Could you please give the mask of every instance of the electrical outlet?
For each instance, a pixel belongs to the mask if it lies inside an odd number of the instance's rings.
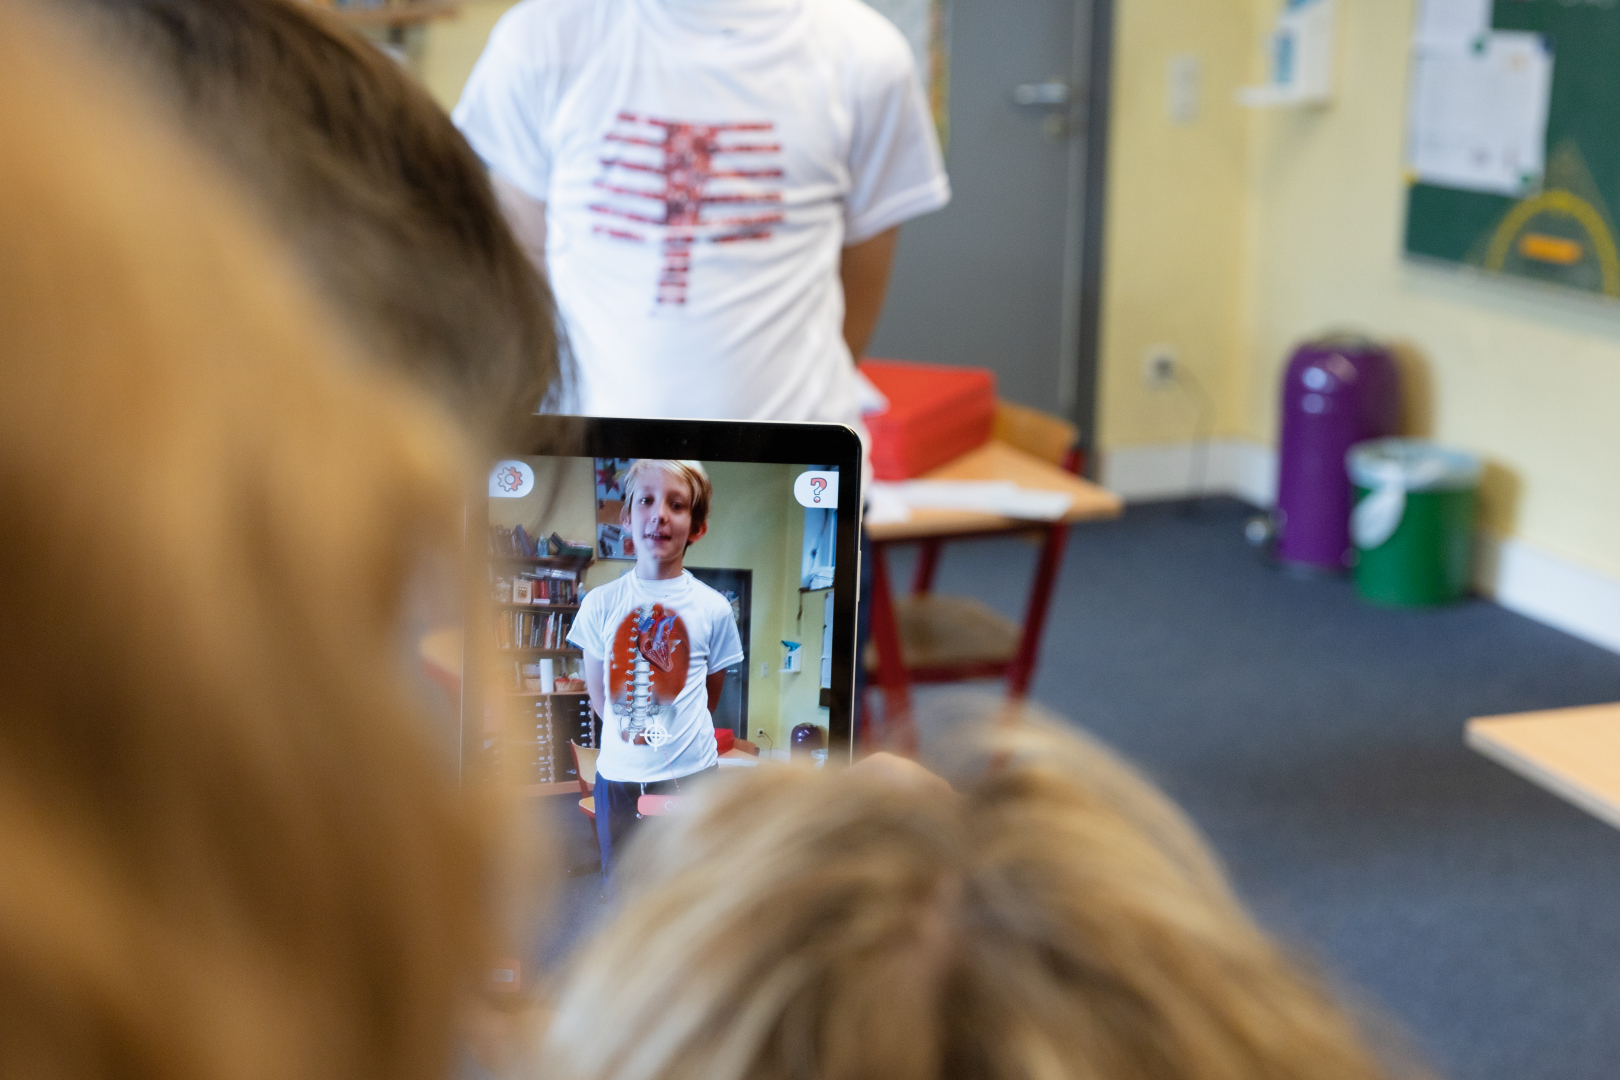
[[[1143,380],[1151,389],[1168,385],[1177,379],[1179,363],[1175,349],[1168,345],[1161,344],[1149,346],[1143,353]]]

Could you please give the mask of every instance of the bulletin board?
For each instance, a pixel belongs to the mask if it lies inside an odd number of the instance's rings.
[[[1614,213],[1620,209],[1620,6],[1612,0],[1420,0],[1414,37],[1407,134],[1407,208],[1405,247],[1407,253],[1620,299],[1620,269]]]

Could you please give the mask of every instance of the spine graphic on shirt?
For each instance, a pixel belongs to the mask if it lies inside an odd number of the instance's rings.
[[[659,119],[622,111],[604,137],[603,176],[595,186],[616,198],[591,205],[592,212],[614,220],[612,224],[595,224],[594,233],[626,241],[647,242],[650,227],[656,228],[664,253],[655,295],[657,305],[685,305],[689,291],[692,247],[697,244],[767,240],[782,219],[781,168],[765,158],[781,152],[781,144],[756,137],[775,129],[769,121],[709,123]],[[726,210],[705,213],[719,206]]]
[[[685,685],[689,654],[685,627],[676,612],[656,602],[638,606],[623,619],[615,635],[610,671],[610,695],[621,739],[637,745],[661,746],[671,737],[664,718]]]

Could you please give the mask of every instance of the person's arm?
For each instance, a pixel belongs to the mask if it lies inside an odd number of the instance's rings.
[[[597,715],[606,719],[605,672],[605,660],[586,655],[584,659],[584,670],[586,687],[591,707]]]
[[[712,718],[718,706],[724,686],[725,678],[725,671],[710,673],[706,679],[707,703],[708,710]]]
[[[497,174],[491,173],[490,178],[500,207],[507,221],[532,263],[544,273],[545,269],[546,204],[534,198]]]
[[[866,240],[843,248],[839,271],[845,298],[845,311],[843,335],[852,357],[860,361],[881,314],[897,245],[899,226],[895,226]]]

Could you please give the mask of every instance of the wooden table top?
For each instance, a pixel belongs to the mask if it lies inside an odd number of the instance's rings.
[[[1470,747],[1613,826],[1620,828],[1620,703],[1477,718],[1467,722],[1465,739]]]
[[[1123,499],[1103,488],[996,439],[923,475],[920,480],[988,480],[1011,481],[1024,488],[1068,493],[1074,501],[1062,521],[1072,523],[1118,517],[1123,512]],[[1005,531],[1016,532],[1050,523],[1009,518],[998,515],[954,509],[913,509],[909,520],[868,525],[871,538],[880,542]]]

